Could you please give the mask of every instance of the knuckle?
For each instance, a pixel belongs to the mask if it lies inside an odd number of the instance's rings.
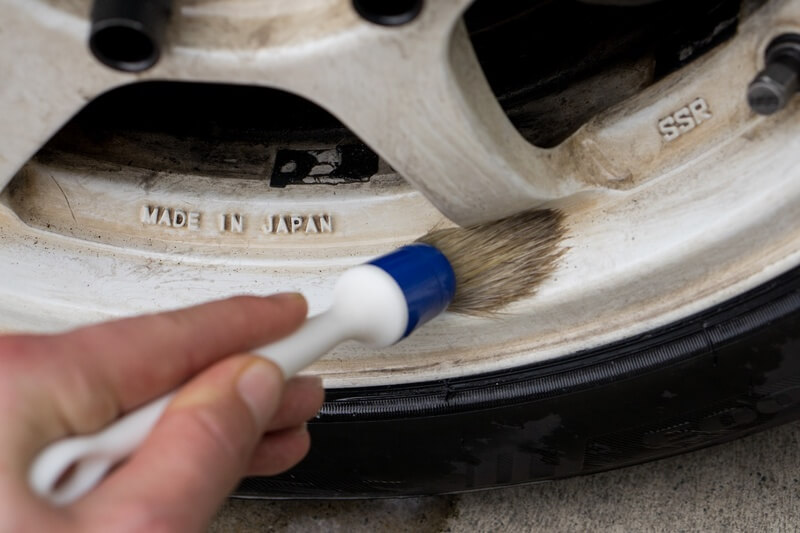
[[[235,430],[221,417],[205,409],[192,410],[192,423],[197,433],[194,438],[196,444],[204,445],[208,449],[213,451],[213,455],[218,459],[222,459],[231,464],[238,464],[242,462],[248,447],[245,437],[245,432]]]
[[[181,310],[165,312],[151,315],[149,319],[160,327],[166,329],[180,330],[189,329],[195,324],[193,320],[194,316],[191,310]]]
[[[232,323],[243,326],[252,323],[258,322],[257,317],[265,310],[265,299],[252,296],[237,296],[230,299],[228,303],[232,304],[228,316]]]
[[[40,366],[41,356],[44,352],[41,339],[32,335],[6,335],[0,337],[0,389],[5,391],[17,389],[19,378],[31,372]]]
[[[11,335],[4,335],[0,336],[0,360],[17,359],[26,358],[38,352],[41,343],[40,339],[32,335],[27,335],[13,334]]]

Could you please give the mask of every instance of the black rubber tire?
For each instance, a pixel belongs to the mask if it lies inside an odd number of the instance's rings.
[[[447,493],[568,477],[632,465],[735,439],[800,417],[800,267],[776,279],[712,309],[638,337],[545,363],[477,376],[399,386],[328,390],[323,411],[310,425],[312,448],[306,459],[288,473],[272,478],[249,478],[242,483],[235,495],[249,497],[336,498],[395,496]]]

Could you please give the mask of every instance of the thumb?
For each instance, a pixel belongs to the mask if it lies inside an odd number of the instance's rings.
[[[275,364],[253,356],[236,356],[221,361],[197,376],[181,389],[140,449],[79,504],[79,511],[103,515],[114,523],[140,524],[144,527],[157,526],[167,529],[200,530],[212,517],[221,503],[241,479],[250,463],[255,448],[280,404],[284,386],[282,373]]]

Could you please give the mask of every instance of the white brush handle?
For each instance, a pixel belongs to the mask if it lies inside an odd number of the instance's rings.
[[[375,346],[387,346],[402,338],[408,320],[406,303],[402,291],[386,272],[371,265],[362,265],[346,272],[337,282],[333,305],[327,312],[308,319],[294,334],[255,352],[259,355],[276,363],[288,379],[344,340],[353,339]],[[31,468],[29,482],[34,491],[57,505],[66,505],[76,500],[93,488],[116,463],[130,455],[146,438],[175,394],[171,392],[124,416],[96,434],[65,438],[50,445],[39,454]]]

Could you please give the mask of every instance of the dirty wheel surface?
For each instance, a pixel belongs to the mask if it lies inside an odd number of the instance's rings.
[[[53,331],[116,316],[167,309],[239,293],[305,292],[314,313],[326,307],[338,273],[438,228],[486,222],[524,209],[553,208],[564,213],[566,230],[559,266],[534,294],[487,318],[446,314],[397,346],[378,351],[345,344],[307,370],[323,376],[329,393],[322,413],[311,425],[314,448],[306,461],[282,477],[246,480],[238,494],[249,496],[344,497],[449,492],[569,476],[623,466],[727,440],[797,417],[800,226],[800,100],[792,96],[790,36],[800,34],[800,5],[790,1],[534,2],[500,8],[487,1],[375,3],[346,0],[238,3],[223,11],[207,0],[177,5],[153,66],[134,73],[105,66],[87,50],[90,1],[0,0],[0,67],[8,76],[0,90],[0,312],[0,330]]]

